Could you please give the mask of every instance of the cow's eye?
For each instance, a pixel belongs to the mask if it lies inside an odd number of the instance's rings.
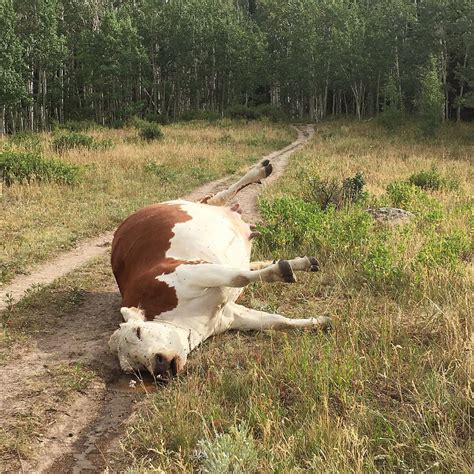
[[[142,328],[138,327],[136,329],[136,334],[137,338],[141,340],[141,329]]]

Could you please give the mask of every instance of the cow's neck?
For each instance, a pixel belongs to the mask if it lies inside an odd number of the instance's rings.
[[[172,321],[157,320],[158,323],[172,328],[175,332],[179,338],[182,346],[186,354],[187,355],[202,342],[209,337],[207,334],[203,334],[198,330],[188,326],[181,325]]]

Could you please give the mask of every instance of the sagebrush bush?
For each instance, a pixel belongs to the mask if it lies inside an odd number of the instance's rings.
[[[41,144],[41,139],[39,133],[29,132],[19,132],[12,136],[9,141],[15,145],[30,151],[36,151],[36,152],[40,151],[42,147]]]
[[[163,138],[163,133],[160,127],[157,123],[144,122],[139,125],[138,130],[139,137],[144,140],[149,141],[157,140]]]
[[[201,468],[199,472],[210,474],[227,473],[241,473],[256,472],[258,467],[259,453],[254,440],[250,431],[247,427],[243,426],[231,427],[229,433],[215,433],[212,437],[208,435],[205,439],[200,439],[197,444],[197,448],[195,451],[195,457]]]
[[[358,173],[352,177],[345,178],[342,183],[334,179],[321,179],[318,177],[311,179],[309,189],[310,189],[308,198],[318,204],[323,210],[328,208],[329,206],[333,206],[337,209],[360,202],[364,201],[367,196],[363,190],[365,183],[365,179],[361,173]]]
[[[165,182],[171,182],[175,181],[179,178],[179,174],[176,169],[157,162],[152,160],[144,163],[144,171],[147,173],[153,174]]]
[[[72,132],[65,132],[54,137],[51,146],[56,152],[61,153],[72,149],[81,148],[92,150],[106,149],[111,147],[113,143],[110,139],[100,140],[80,133]]]
[[[0,154],[0,173],[6,186],[10,186],[15,183],[23,184],[25,183],[29,184],[33,182],[54,182],[64,184],[72,185],[78,182],[82,173],[81,167],[70,164],[54,159],[47,159],[36,153],[26,153],[7,151]]]
[[[90,130],[99,127],[94,121],[90,120],[69,120],[64,123],[59,125],[58,128],[72,132],[81,132]]]
[[[429,170],[423,170],[419,172],[413,174],[409,177],[408,182],[422,189],[427,190],[439,190],[444,188],[452,190],[459,188],[459,182],[454,179],[449,179],[442,176],[439,172],[436,167],[433,167]]]

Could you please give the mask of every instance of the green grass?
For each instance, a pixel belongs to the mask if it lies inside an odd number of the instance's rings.
[[[443,130],[433,144],[423,141],[410,129],[402,129],[397,138],[373,124],[337,123],[320,126],[313,143],[292,157],[287,175],[266,191],[261,202],[263,235],[255,247],[255,259],[316,254],[322,265],[321,273],[302,275],[296,285],[260,284],[247,288],[243,304],[258,309],[277,312],[293,317],[331,315],[335,328],[329,335],[305,330],[284,333],[228,334],[216,337],[192,354],[186,374],[141,403],[123,441],[130,472],[164,471],[245,472],[472,472],[473,464],[470,419],[469,344],[472,313],[472,177],[470,143],[460,144],[467,128]],[[337,210],[331,205],[324,211],[311,197],[311,178],[342,180],[359,172],[365,176],[367,195],[365,199]],[[416,214],[412,222],[400,227],[377,224],[364,210],[366,206],[386,206],[398,203]],[[407,183],[408,177],[435,164],[441,175],[455,178],[460,187],[426,191]],[[223,464],[233,458],[229,468]]]
[[[81,167],[81,180],[72,187],[53,181],[23,180],[4,187],[0,200],[0,284],[8,282],[16,275],[27,272],[31,266],[75,245],[77,241],[113,228],[131,212],[148,204],[182,196],[204,182],[242,170],[265,154],[286,145],[294,139],[296,133],[287,126],[255,122],[247,124],[225,119],[214,123],[196,122],[163,126],[164,139],[149,142],[136,139],[136,129],[109,130],[98,128],[88,132],[95,143],[114,141],[114,148],[101,149],[73,148],[56,157],[54,163],[60,163],[64,169]],[[45,158],[55,157],[53,134],[38,134],[2,143],[9,153],[21,154],[42,152]],[[221,137],[230,137],[224,142]]]

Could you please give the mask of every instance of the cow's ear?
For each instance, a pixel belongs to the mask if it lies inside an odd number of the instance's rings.
[[[144,311],[138,308],[134,307],[122,307],[120,310],[125,322],[127,322],[130,320],[134,320],[145,321],[145,316]]]

